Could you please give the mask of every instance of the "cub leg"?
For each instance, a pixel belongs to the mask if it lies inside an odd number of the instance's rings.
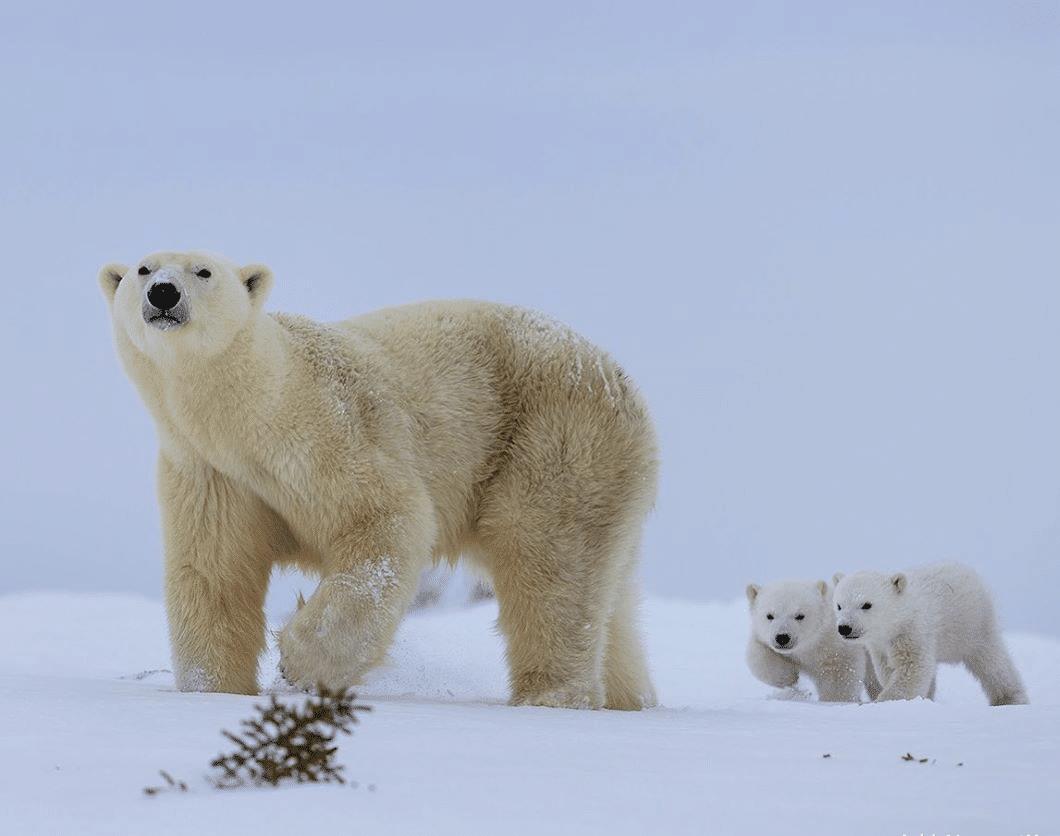
[[[865,675],[864,682],[867,695],[871,701],[876,700],[882,690],[882,686],[876,671],[875,665],[870,654],[866,654]]]
[[[1021,678],[1000,636],[993,636],[977,649],[976,653],[965,660],[967,666],[974,676],[978,679],[992,706],[1027,704],[1029,700]]]
[[[893,641],[889,650],[889,657],[891,672],[876,701],[908,700],[920,697],[926,697],[936,673],[937,663],[933,647],[922,643],[904,634]]]
[[[865,660],[863,654],[840,654],[833,657],[822,660],[812,677],[817,687],[818,697],[821,702],[857,702],[860,698],[864,674]]]
[[[746,656],[748,666],[754,676],[761,681],[776,688],[792,687],[797,683],[799,675],[798,666],[788,658],[777,653],[752,636],[749,641]]]

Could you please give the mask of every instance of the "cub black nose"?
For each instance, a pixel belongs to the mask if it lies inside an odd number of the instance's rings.
[[[782,647],[787,645],[790,640],[790,636],[787,634],[776,634],[775,640],[778,645]]]
[[[849,636],[853,629],[848,625],[844,624],[838,626],[838,631],[840,635],[844,636]]]
[[[169,282],[158,282],[151,286],[147,294],[149,302],[156,308],[165,311],[174,307],[179,303],[181,296],[180,292],[175,285]]]

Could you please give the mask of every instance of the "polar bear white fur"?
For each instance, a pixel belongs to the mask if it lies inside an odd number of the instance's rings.
[[[764,586],[750,584],[745,591],[749,602],[752,629],[747,651],[747,660],[750,670],[759,680],[778,688],[795,686],[801,672],[814,683],[820,700],[832,702],[855,702],[860,700],[863,682],[872,698],[879,690],[872,673],[866,680],[867,662],[864,650],[843,641],[836,632],[830,588],[826,582],[785,581]]]
[[[420,572],[433,561],[467,556],[491,578],[499,603],[499,625],[506,638],[513,703],[569,707],[638,709],[655,702],[637,628],[634,571],[642,523],[655,499],[657,448],[647,408],[630,381],[609,356],[563,326],[522,309],[478,302],[436,302],[401,307],[334,324],[262,312],[273,274],[259,264],[242,268],[209,254],[161,252],[132,265],[107,264],[98,277],[111,309],[118,354],[156,422],[160,443],[159,490],[164,532],[166,595],[175,673],[181,689],[255,693],[257,660],[264,641],[263,599],[273,565],[294,565],[321,576],[321,585],[278,635],[282,669],[289,681],[302,686],[348,687],[381,660],[413,595]]]
[[[837,631],[845,641],[866,647],[877,676],[883,687],[876,700],[906,700],[919,697],[934,698],[937,663],[964,663],[981,684],[991,705],[1027,704],[1027,696],[1019,674],[1003,642],[990,595],[983,581],[971,568],[957,563],[932,565],[894,574],[864,571],[847,576],[834,576]]]

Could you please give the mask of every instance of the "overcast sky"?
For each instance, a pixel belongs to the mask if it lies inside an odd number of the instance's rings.
[[[747,583],[960,558],[981,570],[995,589],[1006,625],[1058,634],[1056,591],[1060,586],[1060,274],[1060,15],[1052,2],[820,3],[483,3],[223,4],[183,2],[162,13],[143,3],[5,4],[0,12],[1,226],[6,262],[0,321],[3,373],[0,591],[58,587],[161,594],[160,537],[153,476],[156,444],[149,417],[120,370],[96,276],[99,265],[161,249],[204,248],[272,266],[278,279],[269,307],[331,319],[426,297],[478,297],[530,305],[564,320],[612,352],[639,382],[654,410],[663,445],[663,486],[644,549],[643,575],[653,594],[734,599]]]

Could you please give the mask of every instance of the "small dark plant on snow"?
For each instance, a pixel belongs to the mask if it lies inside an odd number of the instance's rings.
[[[352,691],[334,691],[321,687],[302,704],[286,705],[271,695],[269,704],[255,706],[258,716],[242,721],[242,734],[221,731],[236,747],[232,753],[219,755],[210,764],[218,772],[210,779],[216,788],[225,789],[243,786],[276,786],[282,783],[344,783],[343,766],[335,763],[336,739],[340,733],[349,735],[358,720],[357,713],[371,710],[369,706],[358,704]],[[153,796],[162,788],[149,788],[144,791]],[[178,785],[170,779],[170,786]]]
[[[356,713],[371,710],[368,706],[357,704],[355,694],[349,691],[332,691],[321,687],[300,706],[281,703],[273,694],[267,706],[255,706],[259,716],[242,722],[243,734],[221,732],[237,746],[233,753],[219,756],[210,764],[222,774],[213,781],[218,788],[229,788],[246,784],[275,786],[283,782],[331,782],[346,783],[341,773],[345,768],[333,761],[337,748],[334,742],[339,733],[349,735],[358,720]]]

